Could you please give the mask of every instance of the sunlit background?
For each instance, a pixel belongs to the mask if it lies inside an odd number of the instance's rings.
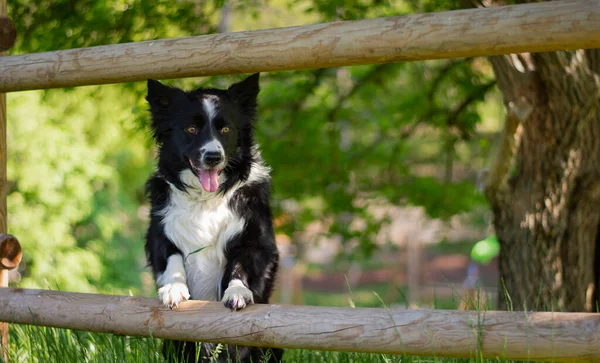
[[[270,73],[261,75],[260,117],[256,127],[264,158],[273,170],[273,204],[278,242],[282,256],[280,279],[273,302],[345,306],[377,306],[381,305],[455,307],[463,294],[472,245],[490,234],[491,213],[481,192],[482,177],[492,158],[505,115],[490,64],[484,59],[458,59],[421,62]],[[8,94],[8,231],[19,238],[25,256],[19,270],[11,273],[12,285],[73,291],[156,296],[153,279],[145,263],[143,241],[149,214],[143,185],[153,169],[154,151],[147,128],[149,117],[144,99],[145,83],[140,83],[12,93]],[[302,0],[251,1],[69,1],[9,0],[9,14],[19,28],[19,42],[10,54],[16,54],[228,31],[236,31],[453,9],[452,3],[433,1],[348,1]],[[494,302],[498,277],[496,258],[481,267],[481,288]],[[217,77],[166,81],[185,88],[204,86],[224,87],[242,76]]]

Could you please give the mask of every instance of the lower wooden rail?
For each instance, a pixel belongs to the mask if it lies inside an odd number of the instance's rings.
[[[191,301],[181,304],[179,309],[172,311],[162,306],[157,299],[10,288],[0,288],[0,321],[126,335],[275,347],[448,357],[500,357],[508,359],[567,362],[600,362],[600,314],[585,313],[475,311],[381,309],[270,305],[252,305],[241,311],[231,312],[219,302]]]

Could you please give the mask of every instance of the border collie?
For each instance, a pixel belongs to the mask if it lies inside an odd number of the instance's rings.
[[[158,287],[158,295],[163,304],[173,309],[187,299],[206,300],[219,300],[231,310],[239,310],[252,303],[268,303],[278,265],[278,258],[269,203],[270,183],[269,168],[265,166],[254,138],[253,124],[255,120],[259,85],[259,74],[255,74],[225,90],[213,89],[199,89],[189,92],[162,84],[154,80],[148,80],[148,91],[146,99],[150,106],[152,135],[158,146],[158,163],[156,172],[148,179],[146,187],[151,204],[150,223],[146,239],[146,254]],[[280,361],[282,352],[278,349],[266,350],[251,347],[229,346],[217,357],[219,361],[263,362],[267,353],[271,362]],[[171,341],[165,343],[164,352],[168,357],[175,353],[181,361],[192,362],[215,356],[214,344],[200,344]]]

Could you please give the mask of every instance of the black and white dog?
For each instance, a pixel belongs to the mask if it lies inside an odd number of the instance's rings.
[[[151,218],[146,241],[146,254],[158,286],[158,296],[165,305],[173,309],[187,299],[208,300],[221,300],[230,310],[239,310],[252,303],[268,303],[278,265],[278,258],[269,203],[270,185],[269,169],[265,166],[254,138],[253,125],[256,115],[259,75],[255,74],[225,90],[213,89],[200,89],[188,92],[149,79],[147,96],[152,118],[151,128],[159,150],[157,171],[147,181],[147,191],[151,204]],[[186,363],[209,356],[214,345],[202,344],[199,353],[195,344],[179,342],[167,343]],[[219,360],[249,361],[260,362],[265,352],[261,349],[238,346],[229,348],[219,356]],[[282,351],[274,349],[269,352],[272,361],[280,361]]]

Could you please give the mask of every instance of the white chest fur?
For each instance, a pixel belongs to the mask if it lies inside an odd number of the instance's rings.
[[[229,201],[232,193],[225,195],[207,195],[200,192],[198,194],[183,192],[172,186],[169,203],[162,212],[165,234],[183,254],[186,279],[192,299],[203,300],[217,300],[219,296],[219,287],[226,261],[224,250],[228,241],[243,230],[245,221],[236,214],[229,206]]]

